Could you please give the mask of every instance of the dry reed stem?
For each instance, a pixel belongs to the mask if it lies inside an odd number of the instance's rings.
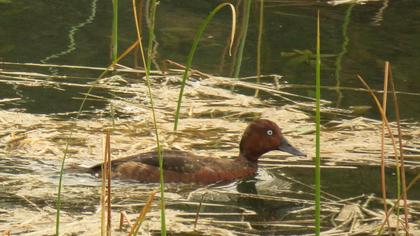
[[[26,197],[20,194],[16,194],[15,196],[17,196],[21,198],[27,202],[31,205],[41,213],[45,213],[46,212],[42,209],[32,201],[30,200]]]
[[[269,93],[274,96],[277,95],[286,95],[292,97],[301,98],[307,100],[314,101],[315,99],[311,97],[304,96],[290,93],[279,90],[274,89],[268,86],[241,81],[235,80],[229,79],[231,78],[217,77],[212,77],[211,80],[219,84],[225,84],[233,86],[239,86],[256,90],[260,90]],[[322,104],[329,104],[332,102],[324,100],[320,100]],[[296,103],[296,101],[289,99],[291,102]],[[285,99],[284,97],[281,98]]]
[[[105,215],[106,195],[106,187],[105,183],[106,169],[105,171],[106,165],[106,147],[107,149],[106,141],[106,137],[104,137],[103,140],[103,159],[101,171],[101,177],[102,175],[101,182],[101,196],[100,200],[101,204],[101,236],[104,236],[106,231],[105,224]]]
[[[126,212],[127,211],[120,211],[120,220],[119,229],[122,230],[124,224],[124,220],[125,220],[130,228],[134,225],[132,224],[130,219]]]
[[[287,88],[306,89],[311,89],[315,87],[314,85],[300,84],[293,84],[289,83],[291,84],[282,84],[282,87]],[[338,89],[344,91],[364,92],[369,92],[369,90],[368,89],[353,87],[345,87],[343,86]],[[414,96],[420,96],[420,93],[410,92],[400,91],[396,91],[397,94],[407,95]],[[327,86],[325,85],[320,87],[321,89],[330,90],[337,90],[337,88],[333,86]],[[372,89],[375,93],[382,93],[385,91],[380,90],[376,90]]]
[[[391,84],[392,96],[393,94],[394,107],[397,123],[398,139],[399,143],[401,170],[401,181],[402,187],[403,201],[404,207],[405,225],[407,229],[406,233],[409,234],[409,226],[408,219],[409,209],[407,203],[407,188],[406,183],[405,166],[404,153],[402,141],[403,134],[402,133],[401,127],[400,114],[398,100],[396,93],[395,84],[393,80],[392,71],[391,67],[389,67],[389,77]]]
[[[396,207],[398,203],[402,198],[402,193],[394,203],[392,207],[386,212],[385,219],[382,223],[378,231],[379,233],[382,232],[382,231],[387,219],[389,218],[392,212],[395,208],[395,205]],[[411,187],[415,185],[416,183],[420,178],[420,174],[419,174],[411,181],[410,182],[407,187],[407,193],[411,188]]]
[[[357,75],[357,77],[364,85],[364,86],[368,88],[371,95],[375,102],[383,120],[385,121],[386,126],[388,130],[389,135],[392,141],[392,146],[395,154],[396,162],[397,166],[399,164],[398,153],[398,151],[396,147],[396,143],[395,138],[392,131],[391,127],[383,110],[378,99],[369,86],[360,75]]]
[[[391,137],[396,161],[396,168],[400,169],[401,168],[401,164],[398,156],[402,154],[397,152],[396,143],[394,136],[390,127],[388,121],[386,117],[385,111],[382,109],[376,96],[367,84],[363,79],[363,78],[358,75],[358,79],[369,89],[370,93],[374,100],[380,112],[382,118],[388,129],[389,135]],[[386,72],[386,76],[384,77],[388,78],[389,71],[387,67]],[[386,219],[386,220],[389,226],[388,217],[386,217]],[[397,233],[399,224],[397,221]],[[400,152],[402,150],[401,146],[400,148]],[[397,203],[399,207],[399,200]],[[397,176],[398,179],[401,176]]]
[[[0,65],[24,66],[39,67],[50,67],[61,68],[72,69],[76,69],[80,70],[81,69],[87,70],[106,71],[124,72],[131,73],[140,73],[144,74],[145,72],[144,70],[132,69],[122,69],[110,67],[99,67],[79,66],[69,65],[49,64],[27,63],[26,63],[4,62],[0,61]],[[136,46],[137,41],[131,45],[120,57],[118,57],[117,61],[128,55],[128,53],[132,51]],[[159,71],[151,71],[151,73],[156,74],[161,74],[161,72]],[[132,46],[135,45],[134,47]]]
[[[108,129],[106,132],[106,144],[107,148],[106,157],[106,169],[107,189],[107,208],[108,212],[107,217],[107,235],[110,236],[111,234],[111,158],[110,139],[110,132]]]
[[[213,217],[222,216],[253,216],[258,215],[254,212],[244,212],[246,213],[241,212],[237,213],[238,212],[221,212],[223,213],[212,212],[208,213],[200,212],[199,215],[201,216],[205,216],[209,217],[209,216]],[[179,216],[193,216],[194,218],[194,223],[197,215],[197,212],[191,213],[181,213],[183,212],[176,214]],[[199,204],[198,206],[200,206]]]
[[[146,215],[150,210],[152,206],[153,201],[158,191],[153,191],[149,196],[149,197],[146,203],[142,209],[142,210],[137,218],[135,223],[132,226],[130,231],[128,235],[131,236],[135,235],[134,234],[140,226],[142,222],[143,222]]]
[[[212,77],[212,76],[206,73],[202,72],[198,70],[192,69],[190,67],[189,72],[190,73],[194,75],[195,74],[201,76],[205,78],[209,78]],[[186,67],[183,65],[172,60],[168,59],[167,58],[164,62],[164,64],[169,65],[173,65],[181,69],[184,69],[184,71]]]
[[[202,194],[200,202],[197,208],[197,211],[195,217],[194,226],[194,230],[196,230],[197,225],[198,221],[201,208],[202,204],[203,201],[205,196],[208,193],[206,192]]]
[[[103,142],[103,149],[104,151],[103,155],[102,172],[102,180],[101,203],[101,235],[105,235],[109,236],[111,233],[111,171],[110,148],[110,133],[107,129]],[[105,208],[107,208],[107,212],[105,212]],[[106,224],[104,223],[106,219]]]
[[[352,133],[356,132],[346,131],[342,129],[356,129],[357,131],[361,127],[357,128],[357,126],[367,127],[367,129],[371,130],[376,129],[380,126],[379,122],[365,119],[367,120],[362,120],[362,122],[354,123],[353,120],[343,123],[344,127],[345,125],[345,128],[341,128],[341,130],[337,132],[338,137],[346,138],[346,132]],[[59,132],[60,127],[66,127],[66,125],[58,125],[57,127],[56,123],[51,123],[49,122],[44,124],[45,126],[49,126],[48,129],[53,130],[57,129]],[[205,217],[203,216],[209,215],[209,217],[211,213],[206,213],[203,209],[204,213],[200,213],[200,223],[197,227],[199,231],[202,227],[201,227],[204,223],[205,222],[201,220]],[[367,149],[363,149],[359,156],[366,156],[366,152],[372,153]],[[363,159],[357,159],[358,155],[355,155],[356,158],[351,162],[347,162],[353,164],[358,163],[356,162]],[[372,216],[372,219],[368,219],[366,220],[377,221],[377,219],[373,219],[373,216],[378,213],[373,212],[371,212],[376,214],[372,214],[366,213]],[[344,151],[344,154],[348,155],[352,158],[353,158],[352,151],[348,151],[350,152],[345,153]],[[82,135],[85,131],[89,132],[93,129],[86,130],[83,129],[83,132],[81,129],[81,133]],[[226,208],[225,210],[229,212],[230,206],[226,204]],[[127,125],[127,127],[131,127],[131,125],[124,124],[124,120],[120,123],[123,125]],[[96,131],[94,128],[92,132],[99,132],[101,131]],[[84,155],[79,153],[78,156],[82,156]],[[195,215],[197,213],[191,213],[191,215]],[[245,108],[250,109],[254,109],[251,107],[252,108],[247,107]],[[232,215],[239,214],[237,213],[232,213]],[[407,134],[414,135],[416,134],[408,133]],[[217,102],[212,102],[216,104],[217,106]],[[132,119],[131,118],[131,117],[127,119],[128,120]],[[363,160],[369,160],[369,158],[365,159]],[[348,123],[352,123],[349,126]],[[24,130],[26,128],[20,128]],[[194,204],[190,203],[188,204],[192,205]],[[257,113],[260,114],[259,110]],[[78,127],[84,127],[83,125],[81,126]],[[377,155],[376,151],[374,154]],[[413,163],[415,167],[415,163],[413,162]],[[42,129],[42,126],[39,128]],[[333,153],[337,153],[335,152],[330,152]],[[392,124],[390,124],[393,128]],[[205,205],[203,202],[203,206]],[[235,94],[232,95],[235,96]],[[205,101],[208,102],[208,100]],[[344,133],[339,133],[342,132]],[[376,161],[375,164],[376,166]],[[210,221],[205,221],[208,222]],[[192,227],[192,222],[191,225]]]
[[[386,182],[385,167],[385,121],[383,117],[382,119],[381,134],[381,169],[380,167],[381,173],[381,190],[382,194],[384,211],[387,212],[388,207],[387,206]],[[383,101],[382,106],[383,112],[386,117],[388,90],[388,83],[389,67],[389,63],[385,61],[384,78],[384,86]],[[388,220],[386,221],[389,228],[390,224]]]

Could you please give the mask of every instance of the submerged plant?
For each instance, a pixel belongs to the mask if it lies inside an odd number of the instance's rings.
[[[295,49],[289,52],[283,52],[281,53],[281,57],[285,58],[287,61],[287,66],[295,67],[301,65],[301,64],[305,64],[313,66],[316,65],[316,60],[317,54],[308,49],[298,50],[300,49]],[[321,54],[320,57],[322,58],[331,57],[335,57],[335,55],[331,54]]]

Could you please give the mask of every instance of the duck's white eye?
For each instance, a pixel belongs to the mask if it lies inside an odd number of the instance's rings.
[[[271,130],[267,130],[267,135],[271,136],[272,134],[273,136],[273,131]]]

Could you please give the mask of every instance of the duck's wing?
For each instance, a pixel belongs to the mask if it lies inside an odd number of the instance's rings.
[[[192,154],[192,153],[180,151],[165,151],[161,154],[163,154],[163,168],[164,170],[188,173],[195,171],[203,165],[203,157]],[[141,155],[133,158],[132,161],[139,162],[146,165],[153,166],[159,168],[159,158],[158,153],[152,152],[145,155]]]
[[[169,171],[174,171],[178,172],[191,173],[203,166],[204,162],[203,157],[195,155],[191,153],[180,151],[164,151],[163,154],[164,161],[163,162],[163,169]],[[147,153],[137,154],[122,158],[113,160],[111,162],[111,167],[113,170],[117,169],[121,166],[129,163],[133,164],[142,165],[159,168],[159,158],[157,152],[149,152]],[[90,168],[94,172],[100,171],[102,164],[98,164]]]
[[[227,159],[198,156],[191,153],[179,151],[164,151],[163,156],[164,160],[163,165],[165,181],[170,182],[198,183],[207,184],[215,183],[225,181],[229,181],[253,174],[256,170],[256,166],[249,166],[247,163],[237,162]],[[112,170],[112,177],[123,179],[137,180],[141,182],[159,182],[160,178],[159,161],[157,152],[149,152],[117,159],[111,162]],[[101,174],[102,164],[88,168],[92,174]]]

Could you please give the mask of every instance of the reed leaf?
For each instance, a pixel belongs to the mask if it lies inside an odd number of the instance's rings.
[[[231,49],[233,44],[235,33],[236,19],[236,15],[235,8],[232,4],[228,3],[222,3],[216,7],[213,11],[211,11],[200,26],[195,36],[192,46],[188,55],[184,73],[181,85],[175,116],[174,127],[174,131],[176,131],[178,127],[178,123],[184,89],[193,58],[199,42],[207,26],[217,12],[218,12],[226,6],[230,7],[232,14],[232,21],[231,40],[229,52],[229,55],[231,55]]]
[[[240,42],[239,46],[238,55],[235,67],[234,78],[238,78],[239,76],[240,71],[242,63],[243,53],[245,45],[248,29],[249,21],[251,6],[251,0],[245,0],[244,4],[245,9],[244,14],[242,21],[242,33],[240,36]]]
[[[166,223],[165,208],[164,185],[163,157],[162,149],[160,143],[159,135],[156,116],[155,107],[152,93],[151,89],[150,72],[151,67],[153,42],[155,35],[154,36],[155,19],[157,3],[155,0],[150,1],[150,18],[148,48],[148,57],[146,61],[145,57],[144,48],[142,43],[141,30],[140,32],[139,22],[136,10],[133,10],[137,36],[141,55],[143,63],[144,63],[146,78],[147,91],[149,98],[152,113],[153,125],[157,148],[159,162],[160,176],[160,196],[161,218],[160,216],[161,224],[161,235],[166,235]],[[137,9],[136,4],[136,0],[131,1],[133,5],[133,9]]]
[[[111,51],[111,55],[112,61],[115,61],[117,59],[118,53],[118,0],[112,0],[113,4],[113,15],[112,32]]]

